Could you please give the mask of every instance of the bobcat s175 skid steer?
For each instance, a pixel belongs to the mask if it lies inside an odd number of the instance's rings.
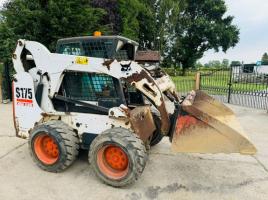
[[[30,153],[35,163],[44,170],[51,172],[59,172],[70,166],[77,157],[79,149],[89,149],[88,158],[92,168],[98,177],[107,184],[118,187],[132,183],[139,178],[145,167],[150,146],[157,144],[163,136],[168,136],[172,144],[172,149],[177,152],[228,153],[255,154],[256,149],[244,134],[232,111],[227,107],[201,91],[193,91],[184,99],[178,97],[174,84],[166,73],[160,69],[154,75],[147,69],[133,61],[137,47],[137,43],[126,38],[118,36],[107,36],[95,37],[91,36],[63,39],[58,41],[57,53],[52,53],[44,46],[38,42],[23,40],[19,40],[13,56],[13,63],[16,72],[13,83],[13,99],[14,123],[17,137],[28,139]],[[168,103],[173,105],[168,107]]]

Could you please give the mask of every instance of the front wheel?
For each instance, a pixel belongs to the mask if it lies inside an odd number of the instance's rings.
[[[143,171],[145,167],[147,159],[147,155],[146,151],[145,146],[140,138],[135,134],[126,129],[122,128],[113,128],[105,131],[101,134],[95,138],[91,145],[89,153],[89,161],[96,175],[103,181],[107,184],[116,187],[121,187],[132,183],[139,178]]]

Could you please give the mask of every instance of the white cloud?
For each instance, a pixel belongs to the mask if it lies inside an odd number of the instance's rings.
[[[242,24],[246,23],[255,24],[259,24],[265,22],[268,18],[267,12],[268,8],[268,1],[266,0],[226,0],[226,3],[228,7],[228,13],[238,17],[234,20]]]
[[[225,0],[228,7],[228,15],[232,15],[235,17],[234,22],[240,29],[240,41],[235,48],[228,50],[226,54],[222,53],[215,53],[209,50],[201,60],[202,63],[208,62],[210,60],[221,60],[225,58],[232,60],[237,60],[244,61],[248,63],[255,62],[260,59],[263,53],[268,51],[268,39],[267,35],[268,31],[268,0]]]
[[[4,3],[5,2],[8,0],[0,0],[0,9]]]

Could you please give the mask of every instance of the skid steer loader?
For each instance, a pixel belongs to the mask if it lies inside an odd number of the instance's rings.
[[[119,36],[109,36],[95,37],[91,36],[58,40],[57,53],[52,53],[44,46],[38,42],[23,40],[19,40],[13,56],[13,63],[16,72],[13,83],[13,108],[14,124],[17,137],[28,139],[30,153],[35,163],[44,170],[51,172],[58,172],[62,171],[71,165],[77,157],[79,149],[89,149],[88,158],[92,168],[98,177],[107,184],[118,187],[132,183],[139,178],[145,167],[150,146],[157,144],[163,136],[169,137],[172,144],[172,149],[177,152],[228,153],[255,154],[256,149],[243,132],[232,111],[225,106],[201,91],[192,91],[185,99],[178,97],[174,84],[166,73],[160,69],[154,76],[145,68],[133,61],[138,43]],[[167,106],[171,102],[173,107]]]

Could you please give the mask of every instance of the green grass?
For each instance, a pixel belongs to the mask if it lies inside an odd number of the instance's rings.
[[[177,76],[175,77],[171,77],[174,82],[176,86],[177,91],[180,93],[185,93],[190,91],[194,89],[195,83],[195,76]]]
[[[173,81],[191,81],[195,80],[195,76],[175,76],[171,77]]]
[[[229,86],[228,84],[230,80],[230,72],[226,71],[222,71],[224,72],[220,72],[214,75],[208,76],[203,76],[203,78],[201,78],[201,85],[205,87],[210,87],[218,89],[222,88],[228,90]],[[231,89],[235,91],[241,91],[245,92],[246,91],[251,92],[264,90],[268,88],[268,85],[264,83],[251,83],[247,82],[241,83],[243,82],[237,83],[236,84],[233,80],[232,83]]]

